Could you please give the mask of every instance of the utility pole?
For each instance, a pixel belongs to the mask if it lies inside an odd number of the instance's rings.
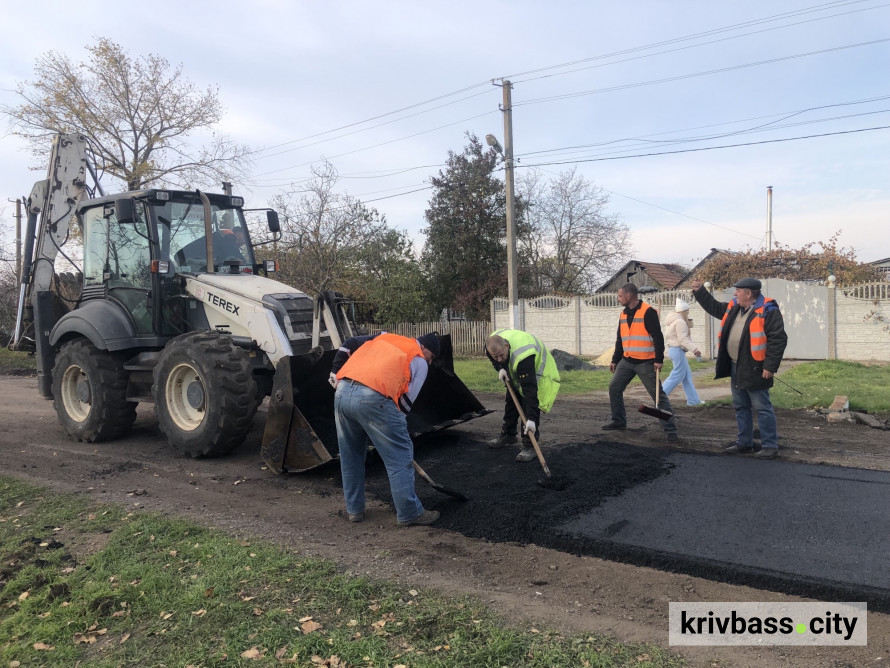
[[[507,260],[508,268],[508,282],[509,316],[510,327],[514,329],[520,329],[520,323],[518,301],[518,271],[516,257],[516,235],[513,150],[511,84],[510,80],[503,80],[501,85],[503,92],[504,134],[504,150],[506,193]]]
[[[772,186],[768,186],[767,189],[767,251],[771,251],[772,249]]]

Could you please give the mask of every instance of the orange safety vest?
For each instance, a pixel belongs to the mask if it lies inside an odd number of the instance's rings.
[[[765,316],[765,308],[768,303],[776,300],[766,297],[762,306],[754,310],[754,315],[749,326],[751,354],[754,360],[762,362],[766,357],[767,340],[764,328]],[[737,302],[733,298],[728,304],[721,322],[721,330],[718,335],[718,339],[722,338],[723,327],[732,308]]]
[[[350,357],[336,375],[338,379],[348,378],[360,383],[392,399],[398,405],[400,397],[407,392],[410,379],[410,363],[416,357],[423,356],[420,344],[415,339],[387,333],[382,334],[360,346]]]
[[[646,311],[651,308],[646,302],[642,302],[640,307],[630,326],[628,326],[626,313],[621,311],[619,327],[624,356],[636,359],[656,359],[654,341],[645,326],[644,319]]]

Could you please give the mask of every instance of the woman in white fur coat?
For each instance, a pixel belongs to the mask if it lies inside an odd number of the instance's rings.
[[[706,403],[700,399],[693,382],[692,373],[686,357],[686,352],[691,350],[696,357],[700,357],[701,353],[690,337],[689,304],[682,299],[677,298],[674,312],[667,315],[663,325],[665,344],[669,356],[673,365],[673,370],[663,384],[663,390],[667,396],[677,385],[682,384],[686,397],[688,406],[697,406]]]

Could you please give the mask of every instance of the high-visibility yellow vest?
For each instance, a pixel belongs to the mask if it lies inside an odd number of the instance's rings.
[[[547,412],[551,410],[559,389],[560,377],[555,361],[543,343],[536,337],[524,331],[511,329],[496,330],[492,335],[498,335],[507,341],[510,345],[510,356],[507,366],[515,385],[521,387],[518,382],[516,369],[519,362],[530,356],[534,355],[539,406],[541,410]]]

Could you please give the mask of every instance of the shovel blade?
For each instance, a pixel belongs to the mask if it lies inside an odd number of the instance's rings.
[[[640,405],[638,409],[641,413],[666,421],[670,419],[674,416],[671,412],[665,411],[657,408],[644,405]]]

